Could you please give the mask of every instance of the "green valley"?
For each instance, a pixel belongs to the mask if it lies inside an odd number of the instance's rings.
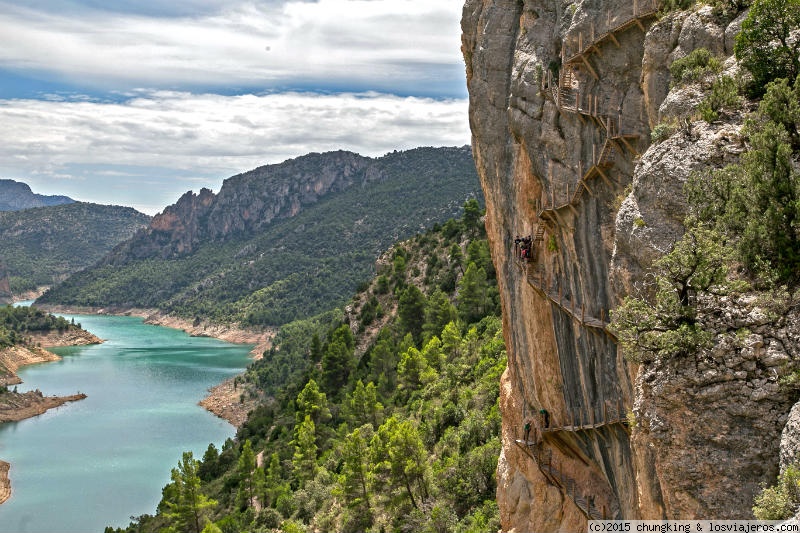
[[[347,152],[309,155],[228,178],[217,195],[205,189],[198,194],[189,193],[155,217],[149,229],[118,248],[97,265],[75,275],[39,298],[42,304],[113,308],[153,308],[191,320],[241,324],[253,327],[281,324],[320,313],[343,303],[361,282],[371,277],[375,258],[391,244],[454,216],[468,198],[482,198],[469,147],[455,148],[424,148],[391,153],[375,160]]]
[[[377,275],[342,308],[283,326],[273,347],[238,380],[243,395],[262,399],[233,440],[228,440],[220,450],[211,444],[201,459],[186,452],[173,471],[156,514],[140,516],[122,533],[170,531],[214,532],[329,531],[444,531],[479,532],[498,530],[495,475],[500,445],[499,383],[506,361],[495,275],[476,200],[469,201],[464,216],[396,245],[378,261]]]

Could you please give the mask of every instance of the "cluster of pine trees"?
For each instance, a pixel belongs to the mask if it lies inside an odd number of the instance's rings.
[[[33,332],[42,333],[53,331],[63,332],[72,328],[80,328],[80,324],[75,325],[74,320],[71,322],[62,317],[49,314],[34,307],[23,306],[17,307],[7,305],[0,308],[0,348],[11,346],[24,343],[26,338]]]
[[[377,275],[343,308],[284,326],[273,348],[238,381],[243,392],[263,399],[233,440],[228,440],[220,450],[211,444],[199,460],[187,451],[173,472],[155,516],[139,516],[124,532],[261,532],[344,531],[486,532],[499,529],[495,474],[500,448],[499,382],[506,363],[495,276],[476,201],[467,202],[464,216],[397,246],[384,256]]]

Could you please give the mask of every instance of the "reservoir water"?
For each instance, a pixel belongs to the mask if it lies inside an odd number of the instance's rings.
[[[194,338],[178,330],[144,324],[140,318],[74,315],[84,328],[107,341],[100,345],[51,349],[63,357],[62,361],[20,368],[18,373],[24,382],[18,390],[40,389],[47,395],[88,394],[85,400],[68,404],[32,419],[0,425],[0,458],[11,463],[12,498],[0,506],[0,533],[73,533],[102,532],[105,526],[127,526],[131,517],[154,512],[163,488],[170,480],[170,469],[176,466],[183,451],[191,450],[199,459],[210,442],[219,447],[236,429],[197,406],[210,387],[242,371],[248,363],[250,346],[229,344],[212,338]]]

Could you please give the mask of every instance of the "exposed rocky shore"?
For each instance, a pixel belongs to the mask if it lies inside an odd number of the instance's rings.
[[[255,344],[251,352],[256,360],[260,358],[264,351],[269,349],[277,330],[272,328],[266,328],[262,330],[248,329],[233,325],[216,324],[205,322],[196,322],[183,318],[170,315],[155,309],[104,307],[73,307],[48,305],[36,306],[50,313],[63,314],[95,314],[104,315],[135,316],[143,318],[147,324],[158,325],[181,330],[192,336],[199,337],[212,337],[228,342],[240,344]]]
[[[11,487],[9,478],[8,473],[10,468],[10,464],[4,461],[0,461],[0,505],[6,501],[10,498],[11,494]]]
[[[20,421],[29,418],[42,414],[48,410],[62,405],[65,403],[77,401],[87,398],[86,395],[81,393],[68,396],[44,396],[40,390],[21,393],[14,393],[8,392],[0,395],[0,423]]]
[[[209,389],[209,395],[198,403],[199,405],[215,415],[227,421],[237,428],[241,427],[247,419],[248,413],[259,403],[256,399],[245,396],[243,398],[244,389],[239,389],[236,385],[236,378],[230,378],[222,383]]]
[[[231,343],[256,345],[250,352],[255,360],[260,359],[264,351],[269,349],[277,330],[269,328],[262,330],[245,329],[232,325],[224,325],[202,322],[196,323],[186,319],[169,315],[155,309],[125,308],[105,308],[42,306],[44,310],[53,313],[80,314],[101,314],[134,316],[143,317],[145,323],[178,329],[197,337],[212,337]],[[241,400],[241,394],[234,385],[234,377],[208,390],[209,394],[199,404],[213,414],[228,421],[237,428],[243,424],[249,412],[255,406],[256,400]]]
[[[25,346],[18,345],[0,350],[0,387],[22,383],[16,372],[21,366],[61,360],[59,356],[41,347],[88,345],[102,343],[101,339],[84,330],[69,330],[61,333],[55,331],[44,334],[31,334]],[[42,414],[48,410],[62,405],[66,403],[85,399],[86,395],[81,393],[68,396],[46,396],[39,390],[22,393],[11,392],[4,389],[0,394],[0,423],[19,421]],[[8,473],[10,464],[0,460],[0,505],[11,497],[11,488]]]

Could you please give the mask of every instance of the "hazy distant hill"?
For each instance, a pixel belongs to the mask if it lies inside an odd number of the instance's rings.
[[[88,203],[75,202],[69,204],[16,211],[0,212],[0,260],[4,261],[10,280],[10,293],[17,294],[56,282],[79,270],[95,263],[106,255],[114,246],[127,239],[150,222],[150,217],[128,207],[100,205]]]
[[[8,179],[0,179],[0,211],[14,211],[37,207],[52,206],[72,203],[76,201],[66,196],[50,196],[34,194],[27,184]]]
[[[264,167],[227,179],[217,195],[204,188],[199,194],[188,193],[153,219],[149,228],[118,247],[98,265],[75,275],[43,296],[39,303],[109,307],[151,307],[198,320],[239,321],[255,325],[275,325],[326,310],[345,301],[361,281],[370,278],[375,258],[390,244],[457,215],[468,197],[482,198],[469,147],[455,148],[419,148],[374,159],[343,151],[309,155]]]

